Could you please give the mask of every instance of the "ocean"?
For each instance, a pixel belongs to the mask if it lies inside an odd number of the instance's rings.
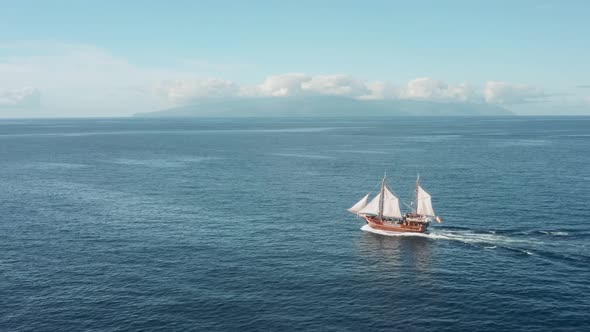
[[[0,330],[7,331],[454,331],[589,331],[590,325],[590,117],[401,117],[395,118],[211,119],[144,119],[140,118],[0,120]],[[383,174],[402,202],[410,202],[418,173],[444,223],[432,225],[427,234],[390,236],[368,231],[362,220],[345,211],[369,191],[376,192]]]

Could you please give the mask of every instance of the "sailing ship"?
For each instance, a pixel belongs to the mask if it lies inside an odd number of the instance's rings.
[[[384,175],[380,188],[380,193],[369,202],[370,193],[365,196],[348,210],[348,211],[357,215],[365,219],[366,223],[373,229],[396,232],[409,232],[422,233],[426,231],[433,219],[440,223],[442,222],[442,218],[436,215],[432,206],[431,195],[422,188],[419,177],[416,182],[416,192],[415,203],[411,205],[412,211],[404,214],[402,214],[400,207],[399,200],[389,187]]]

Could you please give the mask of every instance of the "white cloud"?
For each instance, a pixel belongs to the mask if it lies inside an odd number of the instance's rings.
[[[310,81],[312,78],[308,75],[300,73],[288,73],[288,74],[268,76],[265,81],[256,87],[261,95],[272,96],[292,96],[304,94],[303,83]]]
[[[427,77],[422,78],[417,78],[408,82],[405,88],[402,93],[402,96],[410,99],[414,98],[419,99],[440,99],[444,96],[446,91],[448,88],[448,84],[442,81]]]
[[[479,98],[475,88],[469,84],[452,85],[440,80],[435,79],[428,77],[424,77],[409,81],[404,89],[400,93],[400,98],[414,99],[437,100],[471,101],[475,101],[482,98]]]
[[[318,75],[314,76],[301,73],[289,73],[280,75],[273,75],[266,78],[261,84],[257,85],[255,90],[247,88],[243,90],[243,94],[250,95],[275,96],[295,96],[315,94],[318,95],[329,95],[355,97],[359,97],[365,95],[370,91],[364,82],[347,75]]]
[[[203,98],[211,98],[232,97],[238,95],[240,91],[239,85],[233,82],[227,80],[212,78],[208,78],[204,79],[189,79],[169,81],[163,82],[157,89],[158,92],[163,95],[175,104],[187,104]]]
[[[359,99],[371,100],[390,99],[396,99],[400,97],[401,89],[396,85],[392,83],[383,81],[376,81],[372,82],[367,82],[366,86],[368,90],[368,93],[364,95],[359,97]]]
[[[302,89],[309,92],[324,95],[346,96],[351,97],[358,97],[363,96],[370,92],[369,89],[365,83],[350,76],[344,75],[321,75],[317,76],[314,76],[309,80],[302,83]]]
[[[463,83],[455,86],[451,86],[448,91],[449,98],[461,101],[477,101],[475,102],[483,101],[483,99],[476,89],[473,85]]]
[[[41,95],[39,90],[31,87],[25,87],[23,88],[0,91],[0,108],[36,108],[40,106],[40,101]]]
[[[512,83],[496,81],[489,81],[486,85],[484,93],[485,101],[489,103],[498,104],[518,104],[537,101],[547,96],[544,93],[536,88],[525,84]]]

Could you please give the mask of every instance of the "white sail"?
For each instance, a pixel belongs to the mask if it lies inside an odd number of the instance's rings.
[[[360,210],[357,214],[368,215],[378,215],[379,213],[379,207],[381,194],[379,194],[373,198],[364,208]]]
[[[402,214],[400,209],[399,200],[395,195],[388,190],[388,188],[385,188],[384,191],[383,214],[384,217],[402,218]]]
[[[386,186],[384,189],[383,212],[383,217],[403,218],[402,217],[399,204],[399,200]],[[379,194],[370,201],[363,209],[358,212],[358,214],[367,215],[379,215],[379,209],[381,194]]]
[[[369,196],[369,194],[367,194],[359,201],[350,208],[347,210],[353,213],[357,213],[364,208],[367,204]]]
[[[418,186],[417,193],[417,208],[416,212],[421,215],[430,216],[436,216],[436,215],[433,209],[431,201],[431,196],[420,186]]]

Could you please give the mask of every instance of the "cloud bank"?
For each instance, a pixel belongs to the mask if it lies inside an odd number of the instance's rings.
[[[41,94],[39,90],[31,87],[22,88],[0,91],[0,108],[36,108],[40,106]]]
[[[548,102],[550,96],[537,87],[522,83],[499,81],[452,83],[432,77],[420,77],[404,82],[396,81],[395,76],[381,80],[367,80],[340,73],[330,74],[288,73],[265,76],[257,82],[246,83],[222,77],[228,75],[231,71],[218,72],[214,74],[201,72],[207,65],[202,63],[197,67],[186,67],[187,61],[171,62],[163,67],[141,66],[93,45],[70,44],[47,42],[21,42],[17,43],[0,43],[0,100],[1,116],[8,114],[20,115],[31,109],[30,116],[78,116],[82,115],[101,116],[129,115],[139,111],[154,111],[171,107],[190,104],[203,99],[241,97],[315,96],[320,95],[347,97],[362,100],[420,100],[446,102],[478,103],[512,107],[534,103]],[[587,104],[586,96],[580,96],[571,103]],[[9,114],[8,109],[20,110]],[[41,91],[44,96],[41,105]]]
[[[523,84],[517,84],[505,82],[491,81],[486,83],[484,94],[486,102],[497,104],[518,104],[538,101],[546,97],[546,94],[536,88]]]
[[[153,87],[168,79],[177,77],[184,78],[183,73],[155,68],[145,68],[129,63],[126,59],[116,56],[105,50],[92,45],[55,43],[51,42],[18,42],[14,43],[0,43],[0,102],[2,109],[0,116],[21,117],[72,116],[117,116],[128,115],[139,109],[157,110],[167,106],[170,102],[153,92]]]
[[[239,85],[233,82],[221,79],[211,78],[207,79],[192,79],[168,81],[163,82],[155,89],[161,94],[176,104],[187,104],[203,98],[215,98],[230,97],[238,95],[240,91]]]
[[[546,96],[543,92],[529,85],[494,81],[487,82],[484,89],[479,89],[475,86],[467,83],[453,84],[429,77],[416,78],[403,85],[398,85],[385,81],[366,81],[347,75],[312,75],[301,73],[289,73],[285,74],[268,76],[259,84],[249,85],[216,78],[192,79],[184,79],[165,82],[158,87],[158,91],[172,102],[178,105],[186,104],[204,98],[234,97],[238,96],[245,97],[265,96],[270,97],[300,96],[313,95],[340,96],[368,100],[397,99],[484,103],[503,105],[533,102]]]

